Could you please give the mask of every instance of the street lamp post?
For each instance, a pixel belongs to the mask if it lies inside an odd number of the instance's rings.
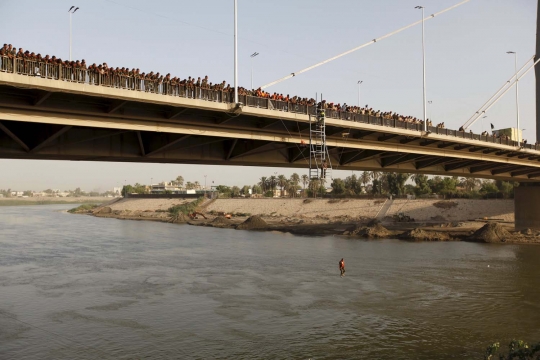
[[[237,0],[234,0],[234,97],[235,105],[238,104],[238,69],[237,48]]]
[[[253,58],[254,58],[260,54],[258,52],[254,52],[250,57],[251,57],[251,89],[253,89]]]
[[[364,82],[360,80],[357,82],[358,86],[358,107],[360,107],[360,85]]]
[[[80,7],[70,6],[72,7],[68,10],[69,14],[69,27],[70,25],[69,34],[69,60],[72,61],[72,14],[74,14],[79,8]]]
[[[206,195],[207,189],[207,184],[206,179],[207,181],[207,175],[204,175],[205,181],[205,198],[207,194]]]
[[[516,87],[516,106],[517,126],[517,133],[518,143],[521,143],[521,139],[519,131],[520,129],[519,107],[519,102],[518,81],[519,81],[517,69],[517,53],[513,51],[508,51],[507,54],[514,54],[515,60],[515,75],[516,79],[515,83]]]
[[[423,104],[424,126],[424,131],[428,132],[427,131],[427,122],[426,115],[427,111],[426,96],[426,77],[425,44],[425,29],[424,22],[425,24],[424,17],[424,6],[417,6],[414,8],[423,10],[422,11],[422,43],[423,65]]]

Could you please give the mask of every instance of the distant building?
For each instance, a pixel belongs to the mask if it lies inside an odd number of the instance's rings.
[[[122,192],[122,188],[120,187],[113,187],[113,192],[114,196],[121,196]]]

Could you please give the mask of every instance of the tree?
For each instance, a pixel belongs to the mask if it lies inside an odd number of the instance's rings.
[[[252,194],[262,194],[263,192],[261,186],[257,184],[256,184],[252,186]]]
[[[233,186],[231,189],[231,196],[234,197],[239,197],[240,195],[240,188],[237,186]]]
[[[309,182],[309,178],[308,175],[304,174],[301,177],[301,179],[303,186],[304,191],[306,187]]]
[[[489,180],[484,180],[480,189],[480,192],[488,196],[491,195],[496,194],[500,191],[499,190],[493,181]]]
[[[431,193],[431,189],[429,186],[428,182],[428,178],[426,175],[420,174],[413,174],[412,179],[416,185],[414,189],[415,194],[418,195],[424,195],[429,194]]]
[[[274,191],[275,191],[277,184],[277,177],[273,175],[269,177],[269,181],[271,190]]]
[[[181,176],[177,176],[177,177],[175,182],[177,187],[178,185],[181,189],[183,187],[184,183],[184,178]]]
[[[297,192],[299,189],[300,177],[297,173],[293,173],[290,178],[290,180],[289,189],[286,191],[291,191],[292,193],[292,197],[296,197],[297,193]]]
[[[29,197],[33,196],[33,194],[31,190],[27,190],[23,192],[23,196],[29,196]]]
[[[462,178],[460,182],[460,186],[462,186],[468,192],[470,192],[474,190],[478,187],[481,186],[481,182],[479,179],[470,177],[468,178]]]
[[[283,190],[285,186],[286,186],[288,182],[287,178],[283,175],[279,175],[277,178],[277,183],[280,187],[280,191],[281,195],[279,196],[283,197]]]
[[[217,187],[216,185],[216,190],[220,196],[225,197],[231,197],[231,191],[232,191],[230,187],[223,185],[218,185]],[[186,183],[186,187],[187,189],[187,185]]]
[[[195,187],[195,185],[191,182],[188,181],[186,184],[186,190],[193,190]]]
[[[296,185],[293,181],[289,181],[286,186],[286,189],[289,194],[290,197],[296,197],[297,193],[297,192],[300,188],[300,187],[297,182]]]
[[[331,184],[332,189],[332,193],[336,195],[340,195],[345,193],[347,189],[346,188],[345,183],[342,179],[338,178],[334,178]]]
[[[267,186],[267,181],[268,181],[267,177],[261,177],[260,180],[259,184],[262,190],[262,192],[266,192]]]
[[[357,178],[355,174],[354,174],[350,176],[346,178],[345,177],[344,183],[346,191],[347,194],[352,195],[357,195],[361,193],[361,189],[360,182]]]
[[[514,190],[515,184],[512,182],[497,180],[496,179],[495,184],[504,198],[512,198],[514,195]]]
[[[406,173],[387,173],[386,175],[386,179],[388,183],[388,188],[391,194],[394,195],[401,195],[405,194],[405,183],[408,179],[410,175]]]
[[[359,180],[363,185],[365,190],[367,183],[369,183],[372,178],[372,173],[371,173],[367,171],[363,171],[360,176]]]
[[[244,185],[240,191],[241,194],[247,196],[249,195],[249,190],[251,189],[250,186],[246,185]]]

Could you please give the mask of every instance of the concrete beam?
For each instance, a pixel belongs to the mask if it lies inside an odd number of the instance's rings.
[[[191,136],[192,135],[184,135],[150,152],[144,155],[144,156],[149,157],[147,156],[152,156],[169,148],[185,140]]]
[[[42,142],[33,148],[32,147],[31,152],[36,152],[48,145],[50,144],[59,137],[71,129],[72,129],[72,126],[67,125],[69,126],[65,126]]]

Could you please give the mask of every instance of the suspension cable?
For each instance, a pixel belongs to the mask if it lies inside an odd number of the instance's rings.
[[[511,81],[505,90],[500,94],[490,103],[488,107],[481,111],[473,122],[467,125],[467,127],[470,127],[481,115],[486,113],[489,109],[497,103],[499,99],[505,95],[512,87],[512,85],[523,78],[526,74],[532,70],[537,63],[540,62],[540,58],[537,60],[520,76]]]
[[[484,107],[485,107],[507,87],[511,82],[529,63],[531,61],[534,59],[534,54],[532,57],[528,59],[526,63],[518,70],[516,74],[512,75],[512,77],[504,83],[504,84],[495,94],[480,107],[480,109],[473,114],[462,127],[466,129],[473,125],[483,113],[485,113]]]
[[[405,30],[421,23],[426,20],[428,20],[460,6],[470,1],[471,0],[465,0],[452,6],[437,13],[430,15],[424,19],[415,22],[378,38],[376,38],[364,44],[347,51],[311,66],[296,72],[294,72],[282,78],[262,86],[261,89],[263,89],[281,82],[313,69],[344,56],[368,46],[379,41],[401,32]]]

